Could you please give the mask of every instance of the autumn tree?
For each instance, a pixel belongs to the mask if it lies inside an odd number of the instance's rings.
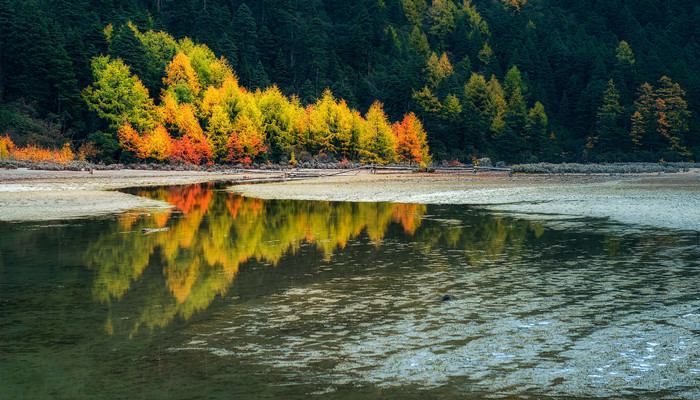
[[[266,151],[265,140],[263,135],[257,125],[256,121],[250,120],[252,119],[244,114],[237,118],[234,124],[232,133],[229,137],[226,147],[228,151],[228,161],[237,162],[249,163],[255,159],[258,155]]]
[[[430,162],[430,158],[427,145],[426,134],[421,123],[414,113],[408,113],[401,122],[397,122],[392,125],[392,132],[396,138],[397,148],[397,156],[400,161],[405,161],[426,164]]]
[[[188,56],[181,52],[179,52],[168,65],[165,71],[166,75],[163,79],[163,83],[166,87],[164,90],[172,94],[177,102],[186,103],[193,103],[198,97],[201,87],[196,73],[192,67]]]
[[[686,157],[691,155],[684,144],[685,135],[689,129],[688,120],[690,116],[684,97],[686,93],[681,88],[679,84],[672,82],[670,78],[663,76],[659,81],[657,89],[645,82],[638,90],[638,97],[634,104],[634,111],[631,117],[631,128],[630,132],[631,138],[636,148],[645,150],[654,153],[668,151],[672,157]]]
[[[632,114],[631,129],[631,134],[633,142],[638,149],[651,150],[658,147],[656,138],[654,134],[656,130],[654,119],[654,109],[655,105],[654,94],[654,88],[646,82],[639,87],[637,92],[638,96],[634,104],[634,113]]]
[[[135,129],[143,131],[153,129],[156,124],[156,109],[147,89],[137,77],[131,74],[129,67],[120,59],[112,60],[106,56],[93,58],[92,64],[94,83],[83,91],[83,97],[90,109],[94,111],[102,118],[110,122],[114,130],[128,122]]]
[[[376,101],[370,108],[365,116],[366,123],[360,139],[360,145],[361,159],[365,161],[382,164],[395,161],[396,157],[396,140],[392,132],[386,116],[382,108],[382,104]]]
[[[289,99],[283,95],[277,86],[273,85],[262,92],[256,94],[256,98],[257,106],[261,113],[263,130],[266,140],[266,145],[273,161],[279,161],[283,156],[290,157],[295,143],[295,122],[304,111],[300,105],[298,99],[294,98]]]
[[[121,145],[140,159],[191,163],[228,162],[250,163],[254,161],[280,160],[296,151],[308,151],[312,154],[324,153],[339,157],[377,162],[393,162],[396,158],[396,138],[380,103],[374,103],[364,118],[343,100],[337,100],[328,89],[318,100],[304,108],[296,97],[286,98],[276,86],[261,90],[249,91],[239,85],[236,77],[225,60],[216,58],[211,50],[186,38],[176,42],[150,32],[140,33],[134,25],[127,25],[133,34],[155,51],[152,60],[157,60],[169,51],[178,50],[163,69],[160,104],[155,106],[146,89],[120,60],[111,61],[104,57],[95,59],[96,83],[85,91],[86,101],[103,117],[111,121]],[[414,114],[403,123],[402,137],[408,150],[404,152],[405,159],[427,161],[428,157],[425,131]],[[446,119],[458,119],[462,108],[456,95],[448,95],[442,110],[446,110]],[[441,79],[452,74],[448,56],[444,53],[435,66]],[[132,96],[118,96],[122,91]]]
[[[658,131],[667,141],[667,149],[681,156],[687,156],[691,155],[685,147],[684,144],[685,135],[689,129],[688,120],[690,116],[685,99],[686,92],[682,90],[679,84],[673,82],[666,76],[662,76],[659,81],[656,91],[657,101],[657,106],[656,115],[659,126]]]
[[[432,88],[436,88],[442,81],[453,73],[453,68],[445,52],[439,57],[433,52],[430,56],[427,63],[426,72],[428,76],[428,80]]]

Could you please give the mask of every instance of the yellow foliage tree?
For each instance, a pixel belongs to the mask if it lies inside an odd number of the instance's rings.
[[[201,88],[197,75],[191,64],[188,56],[180,51],[173,59],[166,68],[166,75],[163,79],[163,83],[166,87],[164,90],[172,93],[179,102],[191,103],[195,101],[200,92]]]

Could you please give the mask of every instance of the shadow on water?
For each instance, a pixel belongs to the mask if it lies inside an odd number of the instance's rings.
[[[212,398],[326,395],[332,397],[469,397],[521,395],[541,396],[700,396],[700,295],[697,234],[685,232],[629,230],[592,220],[574,225],[518,219],[459,206],[264,200],[245,198],[206,184],[131,191],[175,205],[171,211],[155,214],[137,211],[117,216],[51,225],[1,224],[0,263],[0,398],[101,398],[105,397]],[[448,293],[453,301],[439,301]]]

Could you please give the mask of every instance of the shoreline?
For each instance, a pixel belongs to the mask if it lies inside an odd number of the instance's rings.
[[[31,170],[24,168],[0,170],[0,222],[15,222],[48,221],[79,218],[104,215],[137,210],[146,212],[168,210],[174,205],[117,191],[125,188],[177,185],[210,182],[227,182],[242,178],[247,175],[221,172],[132,170],[95,170],[92,174],[88,171]]]
[[[246,196],[269,199],[440,204],[459,204],[479,207],[529,218],[548,219],[585,217],[602,218],[622,223],[662,228],[700,231],[700,168],[685,172],[669,174],[658,173],[624,174],[509,174],[482,172],[477,174],[403,173],[390,172],[371,174],[366,171],[356,171],[334,176],[278,182],[234,185],[227,188],[231,192]],[[116,191],[124,188],[174,185],[210,182],[232,182],[253,176],[259,180],[279,177],[275,172],[250,174],[239,170],[226,172],[134,170],[95,170],[93,174],[88,171],[56,171],[21,169],[0,169],[0,222],[47,221],[95,216],[138,210],[146,212],[168,209],[173,205]]]
[[[229,191],[245,196],[268,199],[371,202],[387,202],[467,205],[527,218],[550,220],[581,218],[596,218],[644,227],[700,231],[700,169],[694,169],[687,172],[668,174],[640,174],[618,175],[601,174],[525,175],[501,176],[482,174],[463,176],[449,176],[428,174],[394,175],[364,175],[322,178],[301,182],[285,182],[256,185],[241,185],[230,187]]]

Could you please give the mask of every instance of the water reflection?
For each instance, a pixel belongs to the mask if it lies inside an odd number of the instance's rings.
[[[264,201],[236,196],[208,184],[137,191],[141,195],[167,201],[176,207],[160,215],[135,211],[111,219],[102,218],[45,226],[32,224],[0,225],[0,398],[206,398],[255,397],[305,398],[313,394],[352,397],[440,398],[503,396],[603,397],[642,396],[698,398],[700,369],[700,252],[697,233],[632,229],[597,220],[535,222],[458,206],[286,201]],[[439,302],[444,293],[452,294],[453,302]]]
[[[119,217],[120,231],[103,233],[86,251],[86,263],[97,271],[93,293],[99,301],[112,304],[122,299],[142,276],[148,265],[162,271],[163,285],[154,283],[134,295],[142,297],[143,310],[131,330],[132,335],[143,325],[151,329],[165,326],[176,316],[188,319],[197,311],[205,309],[217,296],[225,293],[231,285],[241,264],[252,259],[276,265],[285,254],[294,254],[303,243],[312,243],[329,259],[335,250],[344,248],[349,241],[364,233],[378,246],[392,223],[399,224],[408,236],[415,232],[426,209],[426,205],[410,204],[306,202],[292,201],[265,201],[212,190],[210,183],[143,191],[136,194],[173,203],[176,211],[144,216],[140,213],[131,213]],[[110,315],[106,324],[107,332],[114,333],[113,319]]]

